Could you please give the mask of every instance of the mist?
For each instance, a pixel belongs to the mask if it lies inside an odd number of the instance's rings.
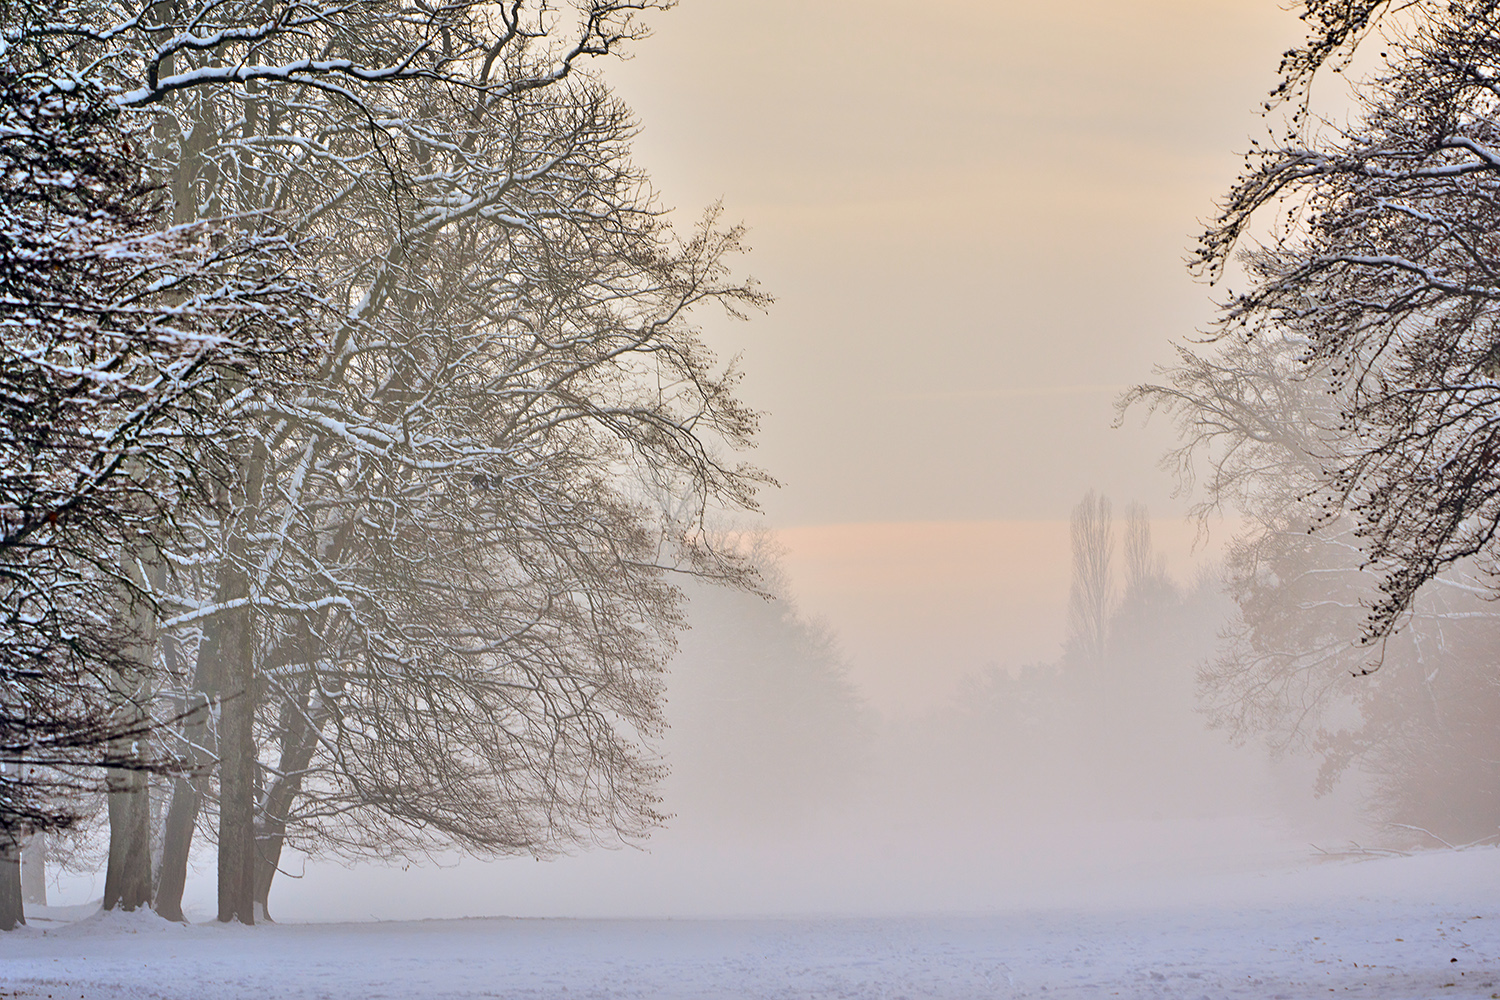
[[[1198,671],[1216,656],[1235,605],[1225,595],[1222,564],[1193,546],[1188,532],[1173,538],[1172,564],[1188,569],[1185,580],[1168,573],[1168,551],[1153,544],[1143,556],[1148,572],[1129,586],[1116,538],[1106,651],[1098,663],[1067,641],[1067,586],[1051,586],[1055,614],[1037,620],[1033,642],[1054,655],[1021,661],[1002,648],[956,665],[933,656],[860,671],[830,621],[805,611],[786,571],[791,556],[771,535],[751,535],[761,594],[701,584],[689,588],[688,627],[667,670],[667,723],[659,753],[670,771],[659,788],[665,825],[637,843],[536,862],[528,858],[488,862],[440,856],[425,864],[351,867],[293,856],[275,903],[281,920],[355,920],[474,916],[639,917],[984,914],[1018,909],[1182,904],[1241,889],[1255,873],[1381,841],[1363,806],[1363,776],[1352,773],[1326,794],[1315,796],[1316,763],[1303,755],[1274,760],[1261,741],[1234,747],[1225,732],[1212,730],[1198,700]],[[1037,529],[1030,543],[1051,559],[989,599],[1023,595],[1069,573],[1066,522]],[[53,901],[83,904],[100,890],[97,876],[62,880]],[[189,882],[188,911],[211,910],[213,882],[205,871]],[[934,689],[922,698],[901,699],[920,677]],[[953,558],[937,561],[945,574],[963,573]],[[906,683],[880,685],[899,666]]]
[[[1500,292],[1500,94],[1495,2],[1076,0],[570,2],[49,4],[21,0],[0,41],[0,888],[0,993],[228,996],[1123,996],[1500,995],[1500,674]]]

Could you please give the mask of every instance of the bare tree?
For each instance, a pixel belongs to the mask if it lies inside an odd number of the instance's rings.
[[[1406,40],[1392,42],[1385,73],[1359,90],[1365,109],[1361,121],[1336,139],[1315,144],[1295,143],[1252,156],[1252,168],[1231,192],[1217,225],[1205,238],[1200,261],[1218,267],[1256,213],[1273,206],[1291,221],[1284,236],[1268,247],[1243,255],[1253,288],[1227,302],[1217,334],[1222,339],[1263,337],[1272,329],[1300,339],[1299,364],[1326,371],[1332,419],[1325,429],[1338,445],[1325,451],[1317,498],[1330,520],[1352,515],[1371,570],[1383,581],[1363,629],[1366,642],[1379,644],[1401,624],[1423,586],[1471,556],[1491,562],[1500,512],[1500,484],[1493,473],[1496,433],[1494,231],[1500,117],[1492,75],[1500,55],[1495,3],[1468,2],[1415,7],[1418,22]]]
[[[1163,462],[1183,483],[1200,485],[1195,511],[1200,517],[1223,508],[1233,509],[1246,523],[1231,543],[1226,561],[1228,587],[1240,610],[1221,655],[1203,672],[1203,695],[1212,720],[1236,737],[1266,736],[1275,751],[1308,746],[1318,738],[1316,718],[1333,715],[1350,688],[1344,683],[1363,661],[1355,642],[1370,586],[1361,574],[1359,548],[1348,519],[1309,532],[1324,508],[1313,499],[1339,442],[1327,430],[1333,416],[1323,366],[1303,364],[1298,338],[1225,339],[1213,352],[1183,351],[1162,382],[1135,388],[1121,405],[1141,404],[1173,416],[1182,442]],[[1207,464],[1207,476],[1198,477],[1199,465]]]
[[[384,858],[447,844],[485,853],[546,853],[598,837],[639,837],[658,820],[651,789],[659,769],[645,743],[659,727],[658,672],[679,622],[672,571],[734,581],[748,570],[732,552],[715,551],[700,519],[712,505],[749,506],[762,474],[724,455],[749,443],[756,417],[733,397],[734,373],[717,367],[687,319],[694,306],[757,307],[766,300],[751,284],[727,277],[741,234],[710,219],[683,238],[667,227],[642,175],[629,164],[630,115],[581,65],[640,34],[635,15],[652,4],[595,1],[559,11],[541,3],[453,4],[417,16],[393,4],[295,4],[271,18],[259,4],[154,4],[145,18],[55,28],[122,72],[121,104],[163,109],[153,141],[179,219],[269,212],[307,245],[340,318],[316,334],[326,348],[318,373],[259,395],[241,408],[248,430],[221,508],[198,523],[198,546],[166,554],[170,564],[214,569],[173,575],[173,592],[160,595],[163,634],[197,644],[193,679],[167,695],[188,710],[178,753],[218,764],[220,918],[250,922],[265,900],[283,844]],[[181,781],[168,817],[157,906],[178,916],[182,867],[207,782]],[[663,491],[694,500],[698,516],[667,524],[642,497]],[[217,725],[207,726],[203,704],[220,703]]]
[[[1113,607],[1113,578],[1114,528],[1110,500],[1091,489],[1073,509],[1070,520],[1072,551],[1072,567],[1067,624],[1067,640],[1069,648],[1082,662],[1092,667],[1101,667],[1106,656],[1109,622]]]
[[[1300,336],[1223,340],[1210,352],[1185,352],[1161,383],[1138,388],[1127,398],[1171,413],[1184,439],[1166,463],[1188,482],[1201,465],[1199,514],[1221,505],[1235,509],[1242,525],[1227,548],[1226,585],[1238,611],[1223,631],[1220,651],[1199,672],[1199,702],[1213,723],[1237,741],[1262,740],[1273,754],[1304,752],[1322,760],[1316,787],[1324,792],[1353,767],[1372,776],[1374,813],[1389,821],[1472,839],[1492,831],[1500,813],[1495,804],[1500,782],[1490,744],[1497,706],[1492,666],[1477,651],[1492,642],[1500,617],[1480,599],[1486,588],[1472,563],[1451,566],[1412,602],[1403,631],[1381,642],[1377,658],[1357,641],[1372,604],[1380,598],[1353,516],[1329,518],[1321,498],[1327,469],[1337,464],[1342,446],[1332,361],[1308,361]]]
[[[1126,592],[1143,592],[1162,586],[1166,581],[1165,555],[1154,548],[1149,510],[1143,505],[1133,502],[1127,505],[1124,537],[1125,587]]]
[[[235,239],[212,225],[164,228],[132,139],[100,80],[76,69],[43,32],[28,36],[42,13],[16,4],[0,69],[0,193],[9,224],[0,268],[0,412],[6,431],[0,444],[0,671],[0,759],[5,760],[0,828],[10,860],[27,834],[65,826],[78,814],[71,797],[95,786],[101,765],[124,800],[140,801],[138,773],[174,764],[151,753],[141,680],[151,665],[134,609],[150,609],[155,598],[125,553],[140,552],[143,538],[169,537],[222,469],[220,386],[224,379],[271,368],[299,292],[277,264],[290,248],[272,238]],[[113,886],[126,906],[143,903],[150,878]],[[20,920],[20,897],[8,890],[0,904],[0,926]]]

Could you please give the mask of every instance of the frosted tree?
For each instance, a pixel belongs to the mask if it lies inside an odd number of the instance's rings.
[[[1208,342],[1181,351],[1166,380],[1130,396],[1175,412],[1186,444],[1172,459],[1189,482],[1197,459],[1207,459],[1206,503],[1232,505],[1251,519],[1230,557],[1231,584],[1241,613],[1224,656],[1204,675],[1205,690],[1217,721],[1239,734],[1264,734],[1275,748],[1306,747],[1324,756],[1324,785],[1355,761],[1374,769],[1385,805],[1396,815],[1493,830],[1496,779],[1488,739],[1497,712],[1492,667],[1472,654],[1492,640],[1495,618],[1475,596],[1493,596],[1500,485],[1494,474],[1497,402],[1494,274],[1500,101],[1493,82],[1500,51],[1495,2],[1400,5],[1405,30],[1386,40],[1383,69],[1354,88],[1362,106],[1352,125],[1311,131],[1306,88],[1322,66],[1342,66],[1374,25],[1396,12],[1389,3],[1305,3],[1310,42],[1286,56],[1281,96],[1296,100],[1285,144],[1255,153],[1203,241],[1197,263],[1209,275],[1219,274],[1256,220],[1277,216],[1268,242],[1239,255],[1251,288],[1228,298]],[[1477,811],[1467,818],[1434,814],[1435,803],[1460,799],[1428,792],[1466,786]]]
[[[1126,593],[1143,593],[1159,587],[1166,581],[1165,556],[1154,548],[1151,522],[1148,509],[1143,505],[1132,501],[1126,509],[1123,549]]]
[[[1223,632],[1220,650],[1199,671],[1200,704],[1212,722],[1237,741],[1259,739],[1275,754],[1303,751],[1322,759],[1317,787],[1325,791],[1351,767],[1372,775],[1374,813],[1393,822],[1473,839],[1491,831],[1499,816],[1500,781],[1490,744],[1499,707],[1489,654],[1500,619],[1483,599],[1484,579],[1472,562],[1449,567],[1412,604],[1403,629],[1372,650],[1357,641],[1372,603],[1380,598],[1351,515],[1330,521],[1317,497],[1341,442],[1328,363],[1306,363],[1298,337],[1227,341],[1212,352],[1185,352],[1161,383],[1136,389],[1135,398],[1173,414],[1184,442],[1167,463],[1188,479],[1201,467],[1200,514],[1221,505],[1238,513],[1242,526],[1226,550],[1226,582],[1237,611]]]
[[[1500,497],[1493,471],[1495,391],[1493,197],[1500,126],[1492,77],[1500,51],[1493,2],[1412,6],[1410,36],[1390,44],[1385,71],[1357,89],[1365,110],[1356,125],[1314,144],[1293,135],[1286,146],[1256,154],[1203,245],[1199,261],[1210,270],[1220,265],[1261,210],[1284,212],[1288,223],[1282,238],[1243,257],[1253,288],[1227,302],[1218,333],[1221,338],[1253,338],[1277,328],[1302,339],[1302,366],[1323,366],[1332,400],[1328,430],[1340,443],[1319,479],[1319,500],[1332,520],[1351,515],[1371,571],[1380,574],[1382,590],[1363,629],[1366,642],[1377,645],[1399,627],[1424,586],[1464,559],[1492,560]]]
[[[672,570],[733,581],[746,571],[733,553],[715,551],[693,517],[666,525],[645,498],[665,489],[698,505],[750,506],[761,474],[722,455],[749,442],[756,418],[733,397],[734,373],[716,367],[687,320],[694,305],[760,306],[764,296],[726,273],[741,236],[710,219],[684,239],[671,232],[629,156],[630,116],[581,65],[640,34],[634,17],[650,4],[593,2],[557,10],[542,4],[456,4],[419,13],[391,4],[294,4],[270,14],[259,4],[153,5],[142,18],[81,16],[58,29],[121,73],[118,103],[159,113],[152,143],[179,219],[262,213],[302,241],[340,318],[307,334],[323,346],[320,370],[254,401],[223,516],[202,521],[198,545],[167,560],[199,570],[178,575],[158,626],[196,651],[179,752],[218,766],[220,918],[249,921],[264,902],[282,845],[384,857],[449,845],[486,853],[548,853],[583,839],[641,835],[657,821],[652,787],[658,770],[646,743],[659,726],[658,672],[679,619]],[[158,886],[158,910],[177,917],[186,856],[205,786],[185,779],[173,790]]]
[[[28,834],[66,826],[77,814],[71,797],[97,787],[101,764],[112,789],[130,798],[145,770],[172,766],[147,748],[152,724],[140,679],[150,671],[151,655],[136,624],[155,601],[135,558],[169,538],[209,495],[225,454],[217,442],[226,418],[218,388],[227,378],[245,379],[275,367],[282,336],[298,310],[299,286],[278,270],[289,247],[272,237],[237,239],[210,225],[165,228],[127,130],[101,81],[74,71],[47,44],[24,37],[42,12],[12,5],[11,37],[0,55],[0,201],[5,235],[0,244],[0,412],[0,621],[0,834],[4,837],[0,925],[10,928],[22,915],[12,880],[16,847]],[[141,904],[139,884],[119,896]]]

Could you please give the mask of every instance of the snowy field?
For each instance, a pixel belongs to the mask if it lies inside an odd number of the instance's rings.
[[[825,998],[1138,997],[1282,1000],[1328,996],[1395,998],[1492,997],[1500,994],[1500,849],[1477,849],[1360,861],[1325,861],[1202,883],[1194,898],[1139,907],[1128,903],[1021,910],[974,916],[762,919],[481,919],[257,926],[169,925],[150,915],[85,915],[86,908],[42,910],[29,927],[0,939],[0,995],[29,998],[298,998]]]

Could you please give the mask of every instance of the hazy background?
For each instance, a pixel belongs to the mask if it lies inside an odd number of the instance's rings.
[[[685,228],[713,201],[750,228],[753,253],[742,263],[779,301],[747,325],[703,317],[711,342],[744,369],[743,398],[767,412],[756,460],[785,484],[763,497],[783,601],[774,606],[743,595],[699,595],[670,690],[666,809],[676,817],[643,851],[597,852],[540,865],[528,858],[407,871],[292,864],[271,895],[276,917],[762,913],[993,909],[998,906],[1213,890],[1207,874],[1250,870],[1352,829],[1347,797],[1311,801],[1308,768],[1231,748],[1193,712],[1193,676],[1227,607],[1198,574],[1212,559],[1156,462],[1169,440],[1166,426],[1111,428],[1114,399],[1212,315],[1211,293],[1182,264],[1251,137],[1265,134],[1257,112],[1283,50],[1300,38],[1299,21],[1273,0],[932,0],[920,5],[879,0],[684,0],[609,78],[642,121],[636,154]],[[1057,677],[1068,588],[1068,512],[1087,488],[1149,505],[1158,550],[1177,589],[1159,637],[1131,653],[1156,672],[1127,692]],[[1069,689],[1092,702],[1074,719],[1022,708],[1028,691]],[[189,885],[188,906],[212,900],[212,866]],[[98,894],[85,878],[66,891]]]
[[[860,685],[881,710],[925,709],[952,692],[958,674],[989,661],[1016,664],[1057,654],[1066,597],[1066,513],[1088,487],[1149,505],[1175,571],[1190,572],[1192,538],[1157,460],[1170,439],[1166,426],[1110,428],[1115,396],[1171,358],[1171,340],[1190,335],[1212,315],[1212,290],[1193,281],[1182,264],[1252,138],[1266,135],[1259,110],[1283,51],[1301,38],[1301,22],[1274,0],[1082,0],[1066,4],[979,0],[936,0],[916,6],[885,0],[772,0],[758,4],[690,0],[654,19],[655,35],[608,75],[642,120],[637,156],[686,225],[704,205],[722,199],[727,218],[747,223],[754,252],[744,264],[779,301],[752,324],[705,322],[724,355],[743,354],[744,397],[767,411],[756,459],[785,484],[764,497],[768,523],[784,534],[793,591],[838,630]]]

